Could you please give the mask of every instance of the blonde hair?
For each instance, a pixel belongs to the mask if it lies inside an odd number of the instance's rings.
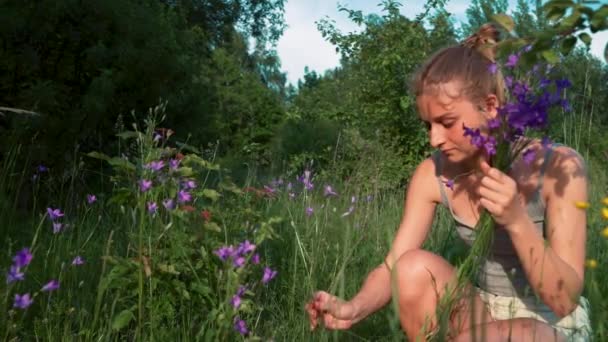
[[[464,40],[461,44],[445,48],[435,53],[416,73],[412,81],[411,88],[416,97],[426,92],[438,92],[443,84],[453,81],[458,81],[462,84],[461,93],[474,103],[481,104],[489,94],[495,94],[500,104],[504,103],[505,97],[505,88],[503,76],[497,67],[494,73],[490,71],[490,67],[495,61],[497,44],[500,38],[499,32],[493,24],[484,24],[479,30]]]

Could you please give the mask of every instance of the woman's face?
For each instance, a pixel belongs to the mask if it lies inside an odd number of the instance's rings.
[[[496,104],[495,97],[490,96],[482,108],[460,94],[460,82],[450,82],[443,85],[439,91],[424,93],[416,98],[420,116],[427,128],[430,143],[434,148],[439,149],[448,160],[453,163],[468,163],[477,159],[481,156],[481,151],[470,143],[470,137],[464,135],[463,125],[473,129],[480,128],[482,133],[487,130],[487,120],[496,116]]]

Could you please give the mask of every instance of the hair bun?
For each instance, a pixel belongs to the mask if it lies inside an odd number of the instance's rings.
[[[496,53],[496,46],[500,39],[500,33],[494,25],[490,23],[486,23],[480,27],[477,31],[466,39],[462,44],[462,45],[476,50],[486,57],[488,59],[493,62],[495,61]]]

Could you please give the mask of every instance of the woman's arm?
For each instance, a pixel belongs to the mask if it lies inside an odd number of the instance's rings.
[[[568,315],[578,304],[578,299],[583,289],[586,231],[586,211],[576,208],[575,201],[587,201],[587,181],[584,163],[580,157],[570,149],[561,147],[555,149],[545,176],[544,187],[548,197],[546,210],[547,228],[547,242],[540,234],[529,219],[515,224],[508,228],[510,236],[532,288],[549,307],[560,317]]]
[[[435,174],[435,167],[433,161],[429,158],[421,163],[416,169],[408,186],[402,218],[391,248],[383,263],[372,271],[368,276],[359,292],[349,302],[354,308],[355,316],[354,320],[359,321],[381,308],[389,302],[391,297],[391,279],[390,270],[402,254],[409,250],[420,248],[427,236],[433,221],[439,190],[439,186]]]

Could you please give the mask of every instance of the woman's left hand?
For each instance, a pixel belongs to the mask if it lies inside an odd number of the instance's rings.
[[[478,192],[481,198],[480,203],[492,216],[497,224],[501,225],[506,229],[525,218],[527,215],[522,198],[519,193],[517,183],[511,177],[497,169],[490,166],[486,161],[482,161],[481,166],[481,170],[483,174]]]

